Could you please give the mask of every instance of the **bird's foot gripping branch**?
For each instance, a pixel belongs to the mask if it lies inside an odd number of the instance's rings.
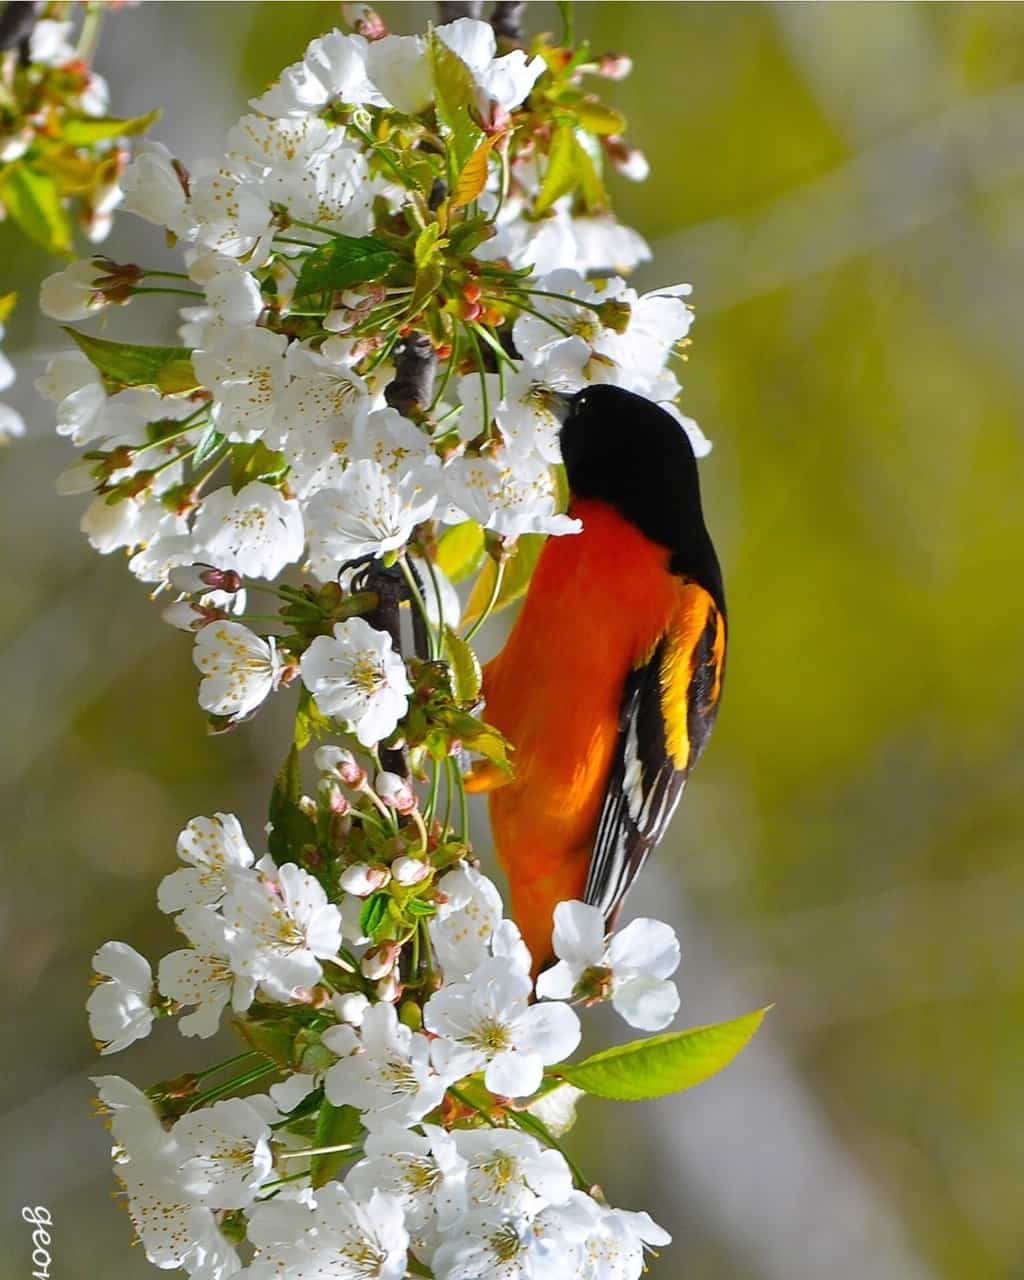
[[[184,938],[156,969],[123,942],[100,947],[89,1018],[104,1054],[122,1049],[170,1017],[184,1036],[209,1038],[229,1016],[245,1046],[231,1059],[140,1090],[116,1076],[96,1080],[135,1229],[151,1262],[205,1277],[312,1277],[639,1276],[645,1249],[668,1241],[646,1214],[612,1209],[560,1144],[583,1094],[632,1102],[687,1088],[724,1067],[756,1031],[761,1012],[713,1027],[664,1033],[676,1012],[677,939],[668,925],[637,919],[609,940],[601,911],[570,900],[555,912],[554,965],[533,982],[531,957],[471,850],[464,777],[469,764],[501,774],[515,768],[509,745],[487,720],[473,638],[488,615],[524,593],[544,537],[571,536],[554,404],[591,383],[613,383],[670,405],[680,389],[667,364],[690,328],[684,286],[639,296],[613,271],[648,255],[644,243],[611,217],[601,174],[606,165],[643,166],[621,137],[624,121],[591,90],[624,63],[549,39],[499,53],[491,26],[465,18],[418,37],[390,36],[363,10],[354,32],[319,38],[231,130],[223,156],[188,168],[156,142],[143,146],[124,176],[125,205],[161,227],[184,253],[181,273],[91,259],[48,279],[43,309],[70,324],[148,293],[183,298],[182,346],[129,345],[70,329],[77,348],[53,359],[39,385],[58,405],[58,430],[86,449],[60,480],[65,492],[93,492],[82,526],[98,551],[131,550],[130,569],[166,602],[165,617],[192,636],[201,705],[218,731],[248,720],[271,695],[295,700],[294,736],[270,795],[267,846],[253,848],[230,813],[192,819],[178,839],[181,866],[162,881],[157,898]],[[578,1008],[608,1000],[634,1028],[664,1032],[580,1060]],[[677,413],[700,452],[703,437]]]

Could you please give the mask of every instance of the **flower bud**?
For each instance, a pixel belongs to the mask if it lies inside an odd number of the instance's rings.
[[[423,1025],[422,1008],[413,1000],[404,1000],[399,1010],[399,1020],[413,1031],[420,1031]]]
[[[311,797],[307,795],[301,795],[298,801],[298,808],[305,816],[313,821],[317,819],[318,808],[315,800]]]
[[[605,53],[598,59],[597,71],[602,77],[614,81],[623,80],[631,74],[633,67],[632,59],[628,55],[615,53]]]
[[[315,751],[314,760],[317,768],[324,773],[337,773],[346,784],[357,789],[364,785],[367,775],[350,751],[336,746],[324,746]]]
[[[411,813],[417,806],[417,800],[414,792],[407,780],[394,773],[383,771],[376,778],[375,789],[381,800],[388,806],[403,814]]]
[[[365,1014],[370,1005],[370,1001],[364,994],[357,992],[334,995],[332,1002],[332,1006],[339,1019],[344,1023],[357,1027],[361,1025]]]
[[[397,943],[389,942],[368,950],[361,961],[361,971],[364,977],[372,981],[377,981],[384,978],[392,973],[401,949]]]
[[[392,973],[376,984],[375,990],[378,1000],[382,1002],[392,1003],[400,996],[401,988],[394,974]]]
[[[405,856],[396,859],[391,866],[391,872],[396,882],[404,886],[410,886],[419,883],[428,877],[431,871],[430,865],[421,859]]]
[[[391,874],[387,867],[360,862],[349,867],[340,875],[340,885],[344,891],[358,897],[366,897],[384,886],[390,878]]]

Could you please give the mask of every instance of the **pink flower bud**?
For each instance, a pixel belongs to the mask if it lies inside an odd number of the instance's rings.
[[[378,795],[385,804],[403,814],[411,813],[417,806],[416,797],[408,781],[393,773],[385,771],[376,776],[375,789]]]
[[[606,53],[600,56],[597,66],[598,74],[609,80],[617,81],[622,80],[629,76],[633,68],[633,61],[628,55],[615,53]]]
[[[429,864],[421,859],[403,856],[396,859],[391,866],[391,872],[395,880],[404,887],[419,883],[429,876],[431,869]]]
[[[357,789],[362,787],[366,779],[365,773],[350,751],[337,746],[325,746],[316,750],[314,758],[316,766],[323,773],[337,773],[346,784]]]
[[[387,867],[360,862],[349,867],[340,875],[340,885],[344,891],[358,897],[366,897],[384,886],[390,878],[390,872]]]
[[[376,984],[375,992],[379,1001],[383,1002],[392,1003],[399,998],[402,988],[393,973]]]
[[[373,948],[366,952],[361,962],[361,971],[364,977],[372,981],[380,980],[392,973],[401,949],[397,943],[389,942]]]
[[[334,1010],[340,1020],[352,1026],[360,1026],[366,1011],[371,1003],[366,996],[357,992],[334,995],[331,1003]]]

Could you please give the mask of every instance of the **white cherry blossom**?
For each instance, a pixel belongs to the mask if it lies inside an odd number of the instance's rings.
[[[152,998],[153,989],[152,972],[148,961],[127,944],[112,941],[104,944],[93,957],[93,968],[101,980],[90,995],[87,1006],[91,1031],[103,1054],[118,1052],[149,1034],[153,1023]]]
[[[218,428],[230,441],[253,442],[271,427],[278,399],[288,380],[284,359],[288,339],[267,329],[247,327],[237,328],[233,325],[218,331],[207,349],[194,351],[192,359],[197,375],[214,394],[212,417]]]
[[[216,910],[207,906],[194,906],[184,909],[177,918],[177,926],[190,942],[189,947],[170,953],[161,960],[158,971],[158,983],[161,993],[183,1006],[194,1006],[193,1011],[179,1018],[178,1029],[183,1036],[210,1037],[218,1030],[223,1010],[230,1003],[236,1012],[243,1012],[251,1006],[257,982],[243,967],[240,948],[235,948],[232,932]],[[241,958],[232,960],[236,950]]]
[[[163,912],[175,912],[191,906],[214,904],[220,901],[235,871],[251,867],[256,859],[246,840],[238,819],[233,814],[217,813],[211,818],[200,816],[192,819],[180,834],[177,843],[177,855],[187,865],[164,877],[158,889],[158,905]]]
[[[197,558],[223,569],[234,569],[245,578],[275,578],[285,566],[299,559],[304,545],[302,514],[298,503],[281,495],[280,491],[261,481],[252,481],[235,494],[230,487],[218,489],[204,499],[194,525],[193,534]]]
[[[271,1130],[265,1116],[254,1104],[254,1099],[230,1098],[184,1116],[175,1124],[173,1134],[184,1158],[180,1167],[182,1182],[187,1191],[212,1209],[241,1209],[252,1203],[259,1188],[272,1175],[273,1159],[270,1146]]]
[[[412,689],[402,659],[393,651],[390,636],[371,627],[363,618],[352,618],[334,625],[333,636],[317,636],[302,657],[300,664],[301,678],[323,712],[348,723],[362,744],[371,747],[392,733],[406,710]]]
[[[676,985],[669,980],[680,962],[679,944],[674,930],[664,923],[646,918],[636,919],[606,941],[603,915],[598,908],[576,901],[559,902],[554,914],[553,948],[560,961],[538,977],[537,994],[543,998],[568,999],[577,994],[603,996],[606,982],[613,1007],[631,1026],[650,1031],[660,1031],[671,1022],[680,1005]]]
[[[210,713],[235,720],[244,718],[256,710],[277,686],[281,672],[281,664],[273,638],[263,640],[241,623],[229,621],[215,621],[201,628],[196,634],[193,656],[194,663],[203,676],[199,688],[199,705]]]
[[[364,1112],[364,1122],[371,1128],[385,1122],[407,1126],[418,1121],[441,1102],[449,1076],[439,1074],[431,1064],[430,1043],[426,1036],[412,1030],[399,1021],[394,1005],[380,1002],[366,1010],[359,1028],[359,1052],[344,1052],[353,1043],[351,1027],[341,1027],[324,1032],[323,1041],[328,1048],[345,1054],[325,1075],[325,1093],[334,1105],[352,1105]]]
[[[408,541],[415,527],[431,516],[438,497],[426,487],[422,476],[413,471],[394,481],[377,462],[365,458],[352,464],[334,486],[321,489],[310,499],[306,516],[311,568],[323,580],[335,578],[343,565],[366,556],[380,556],[403,547]]]
[[[227,923],[235,932],[232,944],[234,970],[254,978],[276,999],[289,1000],[297,989],[315,986],[323,972],[320,960],[336,958],[341,942],[341,919],[337,906],[328,902],[324,889],[308,872],[289,862],[276,870],[276,875],[263,873],[234,880],[221,908]]]
[[[440,1072],[457,1078],[482,1069],[488,1090],[500,1096],[526,1097],[540,1087],[544,1066],[560,1062],[576,1048],[580,1037],[579,1020],[568,1004],[529,1005],[530,978],[510,966],[504,957],[485,960],[468,981],[448,984],[430,998],[424,1009],[424,1026],[437,1038],[432,1045],[432,1059]]]

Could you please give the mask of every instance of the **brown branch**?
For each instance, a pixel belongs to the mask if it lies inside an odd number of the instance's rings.
[[[465,0],[461,2],[457,0],[439,0],[437,6],[442,24],[449,23],[461,18],[469,17],[475,19],[479,18],[483,7],[482,0]]]
[[[6,51],[20,47],[23,61],[28,61],[28,43],[43,6],[41,0],[10,0],[0,15],[0,51]]]
[[[494,7],[490,21],[497,37],[510,44],[519,45],[523,44],[523,24],[526,8],[526,0],[498,0]]]

